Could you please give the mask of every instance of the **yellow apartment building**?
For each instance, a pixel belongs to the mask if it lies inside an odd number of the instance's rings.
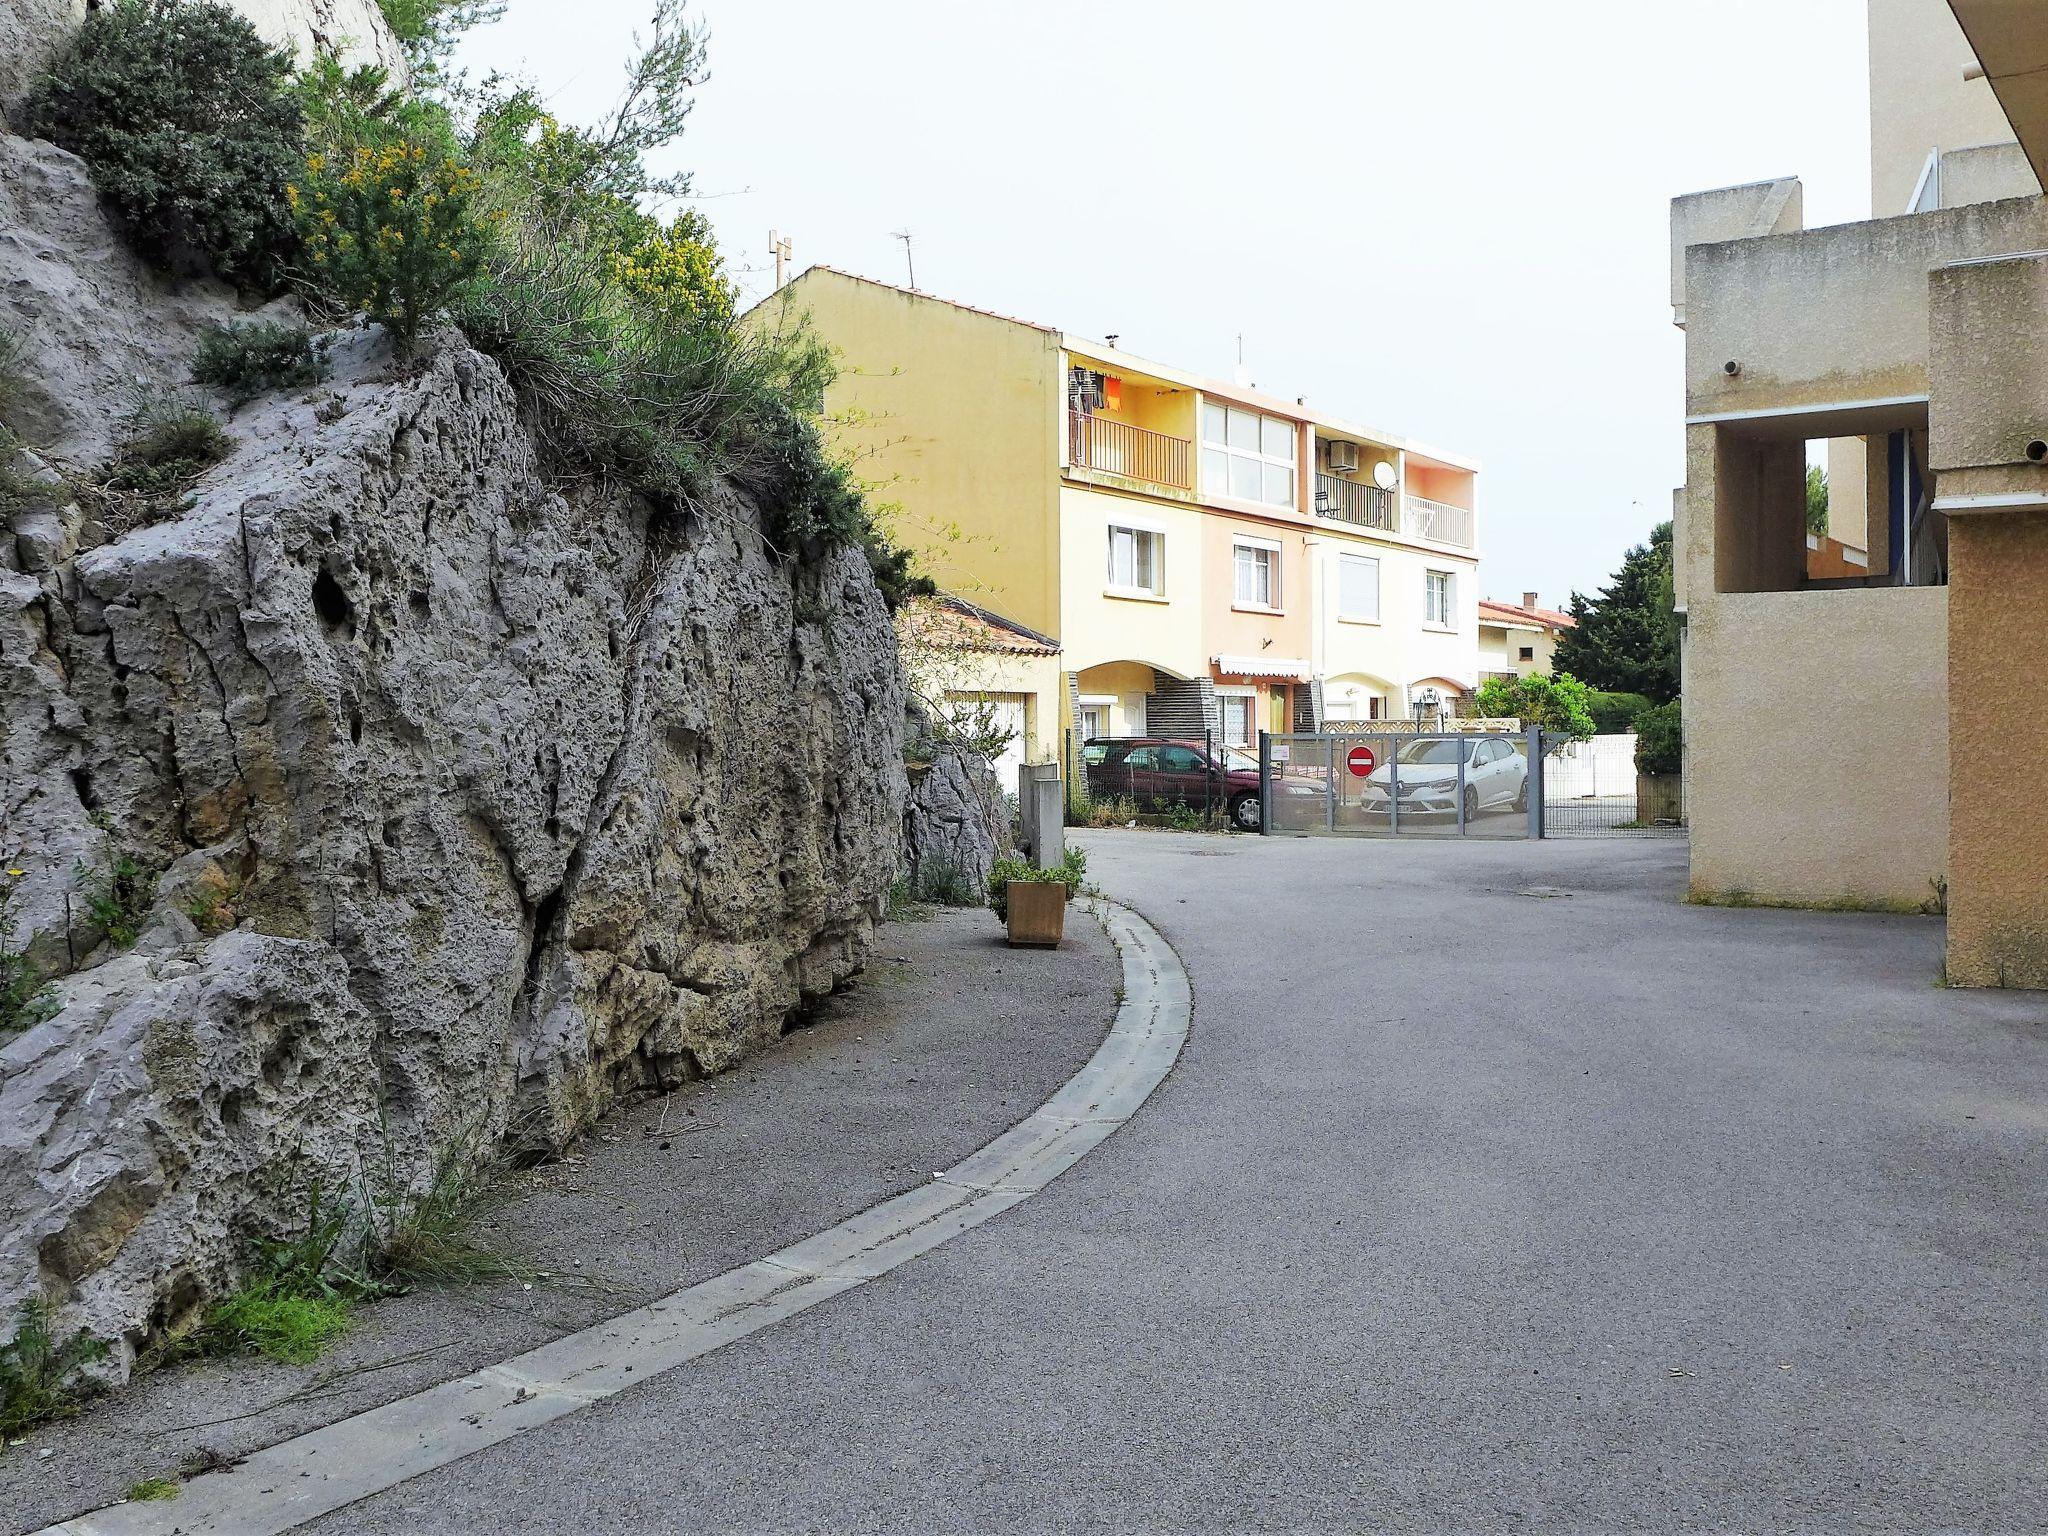
[[[997,696],[1016,708],[1030,761],[1067,760],[1070,735],[1202,735],[1251,746],[1262,729],[1311,729],[1325,719],[1402,717],[1426,707],[1454,708],[1478,683],[1476,463],[1264,393],[1138,357],[1116,346],[819,266],[810,268],[754,311],[764,324],[804,316],[842,363],[824,406],[840,446],[853,455],[895,537],[947,593],[1057,644],[1059,661],[1025,691],[1014,668],[958,688],[963,697]]]
[[[2040,192],[2048,151],[2048,8],[1993,0],[1869,0],[1873,220],[1807,231],[1796,179],[1756,183],[1678,198],[1672,203],[1673,315],[1686,332],[1687,483],[1678,501],[1675,575],[1684,623],[1682,656],[1692,883],[1696,895],[1947,909],[1950,983],[2048,987],[2048,827],[2033,766],[2048,754],[2048,207]],[[1817,569],[1805,526],[1804,467],[1822,451],[1833,464],[1829,541],[1857,555]]]

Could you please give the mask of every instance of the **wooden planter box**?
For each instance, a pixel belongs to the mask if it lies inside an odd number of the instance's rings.
[[[1062,940],[1067,893],[1063,883],[1010,881],[1007,887],[1008,917],[1008,942],[1011,947],[1057,948]]]

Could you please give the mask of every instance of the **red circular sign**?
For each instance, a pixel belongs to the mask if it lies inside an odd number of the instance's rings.
[[[1355,776],[1362,777],[1370,776],[1376,765],[1376,756],[1369,746],[1361,744],[1351,748],[1347,754],[1346,762],[1350,772]]]

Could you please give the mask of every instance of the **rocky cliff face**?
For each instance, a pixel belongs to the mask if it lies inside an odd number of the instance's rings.
[[[915,898],[983,899],[995,860],[1013,845],[1009,808],[988,761],[957,746],[914,742],[910,755],[923,764],[913,768],[903,839],[906,874]]]
[[[268,43],[290,49],[302,67],[320,52],[331,53],[347,65],[370,64],[381,66],[402,78],[406,68],[403,50],[385,22],[376,0],[223,0],[246,17]],[[81,24],[96,0],[8,0],[0,9],[0,114],[13,106],[57,46]]]
[[[14,512],[0,568],[0,859],[27,872],[16,894],[31,953],[57,981],[58,1015],[0,1043],[0,1317],[33,1292],[58,1303],[61,1323],[136,1344],[231,1281],[248,1235],[303,1223],[308,1184],[355,1191],[384,1176],[417,1189],[451,1148],[503,1138],[536,1152],[559,1147],[615,1099],[724,1066],[777,1037],[791,1012],[856,969],[900,855],[903,691],[888,615],[857,551],[795,567],[763,551],[759,509],[728,491],[686,527],[663,532],[630,497],[550,482],[496,367],[448,332],[416,364],[398,365],[374,329],[340,335],[331,382],[250,406],[229,423],[236,451],[199,483],[186,510],[120,534],[57,481]],[[29,411],[43,438],[83,468],[109,439],[124,385],[176,383],[202,324],[230,308],[226,294],[170,290],[129,263],[98,220],[81,166],[51,147],[1,139],[0,293],[27,346]],[[118,948],[81,899],[95,872],[125,857],[158,880],[136,944]]]

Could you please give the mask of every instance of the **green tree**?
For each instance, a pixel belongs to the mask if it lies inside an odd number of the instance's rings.
[[[1806,471],[1805,492],[1806,520],[1807,532],[1817,536],[1826,536],[1829,526],[1829,495],[1828,478],[1825,470],[1816,465],[1809,464]]]
[[[1656,526],[1648,543],[1629,549],[1612,583],[1593,599],[1575,591],[1569,607],[1576,626],[1559,637],[1553,667],[1601,690],[1641,694],[1660,702],[1676,697],[1679,683],[1676,630],[1671,607],[1672,524],[1667,521]]]
[[[1548,676],[1490,677],[1475,693],[1475,713],[1486,718],[1519,718],[1525,726],[1534,725],[1548,733],[1566,735],[1581,741],[1595,735],[1596,725],[1591,712],[1591,689],[1567,672],[1559,672]]]

